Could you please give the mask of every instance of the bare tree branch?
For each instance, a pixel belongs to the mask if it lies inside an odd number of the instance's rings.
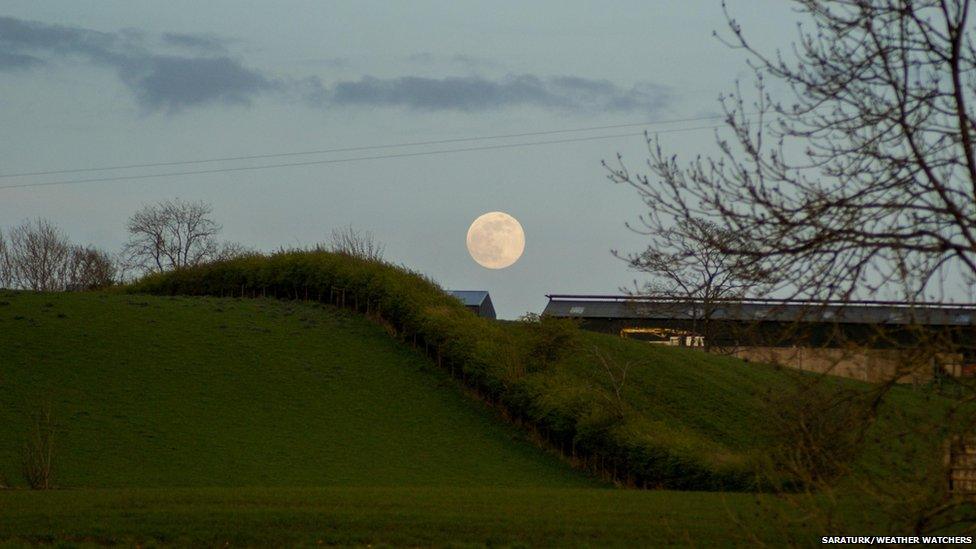
[[[358,230],[351,225],[332,230],[330,242],[325,248],[333,252],[348,255],[369,261],[382,261],[385,249],[383,245],[377,242],[374,236],[370,231]]]
[[[212,206],[202,202],[190,202],[177,199],[144,206],[129,219],[127,227],[130,237],[122,252],[126,260],[126,268],[144,272],[159,272],[193,266],[220,258],[222,250],[215,237],[222,228],[211,218]]]
[[[6,262],[11,283],[16,287],[37,291],[62,291],[70,280],[70,263],[71,245],[66,234],[48,221],[39,218],[32,221],[26,221],[10,231],[6,254]]]
[[[973,147],[973,95],[976,90],[976,53],[967,20],[970,2],[961,0],[869,0],[796,0],[796,4],[805,21],[792,59],[778,53],[771,57],[753,47],[734,18],[726,11],[731,36],[726,42],[750,54],[757,81],[755,99],[749,102],[739,87],[722,101],[731,138],[718,137],[719,155],[682,164],[649,135],[649,175],[631,174],[623,163],[607,164],[610,180],[632,186],[652,209],[648,215],[651,226],[670,226],[680,219],[705,218],[731,233],[744,236],[755,245],[745,249],[716,237],[709,242],[723,252],[759,261],[767,271],[782,273],[790,291],[809,297],[842,297],[875,291],[900,261],[913,266],[913,295],[922,295],[930,283],[946,270],[963,271],[969,282],[976,280],[976,157]],[[774,79],[791,90],[789,100],[770,96],[765,80]]]

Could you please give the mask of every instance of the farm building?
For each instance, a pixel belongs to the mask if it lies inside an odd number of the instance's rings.
[[[488,291],[480,290],[473,291],[467,290],[451,290],[447,293],[457,298],[470,310],[480,317],[494,319],[497,317]]]
[[[707,304],[710,315],[705,315],[706,304],[695,300],[593,295],[546,295],[549,299],[543,315],[580,319],[582,328],[661,344],[701,347],[736,355],[742,358],[866,380],[879,381],[906,372],[903,381],[917,381],[929,378],[937,372],[959,376],[976,374],[976,305],[936,303],[911,304],[881,301],[821,302],[771,299],[721,300]]]

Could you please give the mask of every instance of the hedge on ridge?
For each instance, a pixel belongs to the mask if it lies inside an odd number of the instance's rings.
[[[753,490],[759,487],[756,461],[747,455],[734,453],[692,431],[672,428],[662,422],[651,421],[616,401],[601,387],[572,385],[556,374],[560,355],[573,351],[578,329],[569,321],[544,318],[534,323],[506,323],[479,318],[427,278],[404,267],[323,251],[283,251],[269,256],[254,255],[148,276],[129,286],[126,291],[162,295],[198,295],[232,297],[268,297],[317,301],[354,309],[384,324],[391,334],[427,352],[432,359],[516,423],[527,425],[576,464],[628,486],[696,490]]]

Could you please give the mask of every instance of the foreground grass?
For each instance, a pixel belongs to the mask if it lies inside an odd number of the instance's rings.
[[[330,488],[111,490],[86,490],[39,493],[20,491],[0,492],[0,541],[10,544],[66,542],[100,544],[232,545],[236,546],[355,545],[435,546],[454,545],[491,546],[656,546],[666,544],[722,545],[791,542],[809,546],[819,540],[820,533],[802,521],[764,520],[777,503],[767,495],[633,491],[601,489],[367,488],[334,487]]]
[[[0,292],[0,474],[19,486],[23,445],[29,435],[31,414],[49,407],[55,431],[55,484],[60,487],[275,486],[326,486],[330,485],[421,486],[593,487],[602,485],[527,442],[522,432],[503,422],[479,402],[466,398],[448,375],[362,317],[327,306],[256,299],[169,298],[104,294],[39,294]]]

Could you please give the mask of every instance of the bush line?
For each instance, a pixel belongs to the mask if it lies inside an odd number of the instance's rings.
[[[647,421],[613,404],[600,388],[559,386],[554,378],[546,374],[564,350],[572,348],[576,328],[556,319],[543,319],[539,323],[514,326],[477,317],[429,279],[404,267],[323,251],[287,251],[268,256],[253,255],[145,277],[127,288],[128,292],[164,295],[199,295],[248,298],[263,297],[317,301],[357,311],[384,325],[391,335],[425,351],[430,358],[518,425],[528,426],[568,458],[570,462],[620,484],[633,487],[691,490],[754,490],[758,488],[756,469],[745,460],[731,460],[689,449],[690,444],[668,444],[670,434],[656,434]]]

